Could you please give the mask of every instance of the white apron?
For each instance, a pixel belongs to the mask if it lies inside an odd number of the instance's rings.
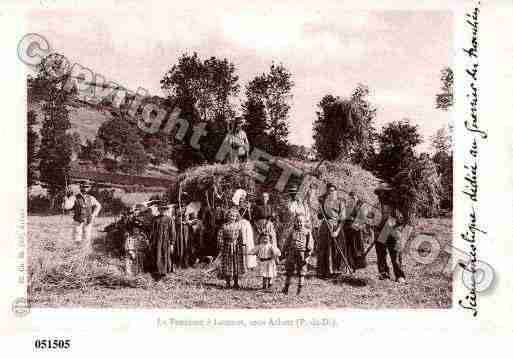
[[[249,221],[243,218],[240,221],[243,242],[246,246],[248,252],[253,250],[254,246],[254,238],[253,229]],[[246,261],[248,269],[255,268],[257,265],[256,255],[249,255],[249,253],[246,257]]]

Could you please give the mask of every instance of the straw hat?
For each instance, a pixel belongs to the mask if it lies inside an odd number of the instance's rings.
[[[81,181],[80,183],[79,181],[79,186],[80,190],[87,190],[91,188],[91,184],[89,182],[85,181]]]

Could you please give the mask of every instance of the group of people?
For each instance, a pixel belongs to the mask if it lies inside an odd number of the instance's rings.
[[[393,207],[386,197],[380,197],[381,211],[381,221],[376,225],[372,224],[375,215],[368,204],[361,199],[356,191],[349,191],[349,198],[346,203],[338,197],[336,185],[328,184],[326,194],[322,199],[320,204],[319,217],[322,221],[319,230],[319,239],[317,273],[320,278],[330,278],[337,270],[345,269],[351,272],[367,267],[366,256],[371,248],[375,246],[380,280],[390,279],[389,269],[387,263],[387,254],[389,254],[393,269],[395,280],[400,283],[406,283],[405,275],[402,269],[401,244],[410,236],[412,227],[407,225],[405,220],[399,209]],[[389,188],[381,187],[375,193],[391,191]],[[364,244],[368,244],[367,250]]]
[[[277,266],[282,260],[285,265],[285,284],[281,292],[288,294],[292,277],[297,276],[297,294],[301,293],[308,263],[314,263],[310,259],[315,255],[317,276],[322,279],[328,279],[340,272],[352,273],[367,266],[366,256],[371,245],[375,245],[380,280],[390,279],[386,256],[390,255],[395,280],[404,284],[405,276],[401,262],[401,241],[405,234],[406,225],[400,212],[382,200],[381,207],[381,221],[377,226],[371,224],[374,214],[356,191],[350,191],[347,202],[339,196],[337,187],[330,183],[324,196],[320,198],[319,209],[315,212],[297,196],[298,186],[291,186],[288,190],[288,198],[285,208],[279,208],[271,202],[269,193],[263,192],[254,205],[248,201],[246,192],[242,189],[236,190],[232,200],[232,205],[222,217],[216,212],[202,211],[191,203],[181,211],[162,203],[145,231],[138,228],[128,230],[125,245],[128,267],[135,268],[128,273],[135,274],[143,270],[150,272],[157,278],[161,278],[174,271],[175,266],[184,267],[192,266],[203,260],[215,266],[219,277],[225,281],[226,287],[237,289],[241,287],[241,277],[249,271],[256,270],[262,279],[262,289],[270,289],[278,273]],[[75,224],[75,241],[89,240],[91,224],[101,208],[99,202],[88,194],[85,185],[76,195],[67,197],[64,203],[64,208],[73,210]],[[281,229],[278,234],[277,225],[279,220]],[[276,209],[281,209],[279,217]]]
[[[286,223],[280,237],[277,233],[275,223],[277,219],[277,215],[269,200],[269,193],[264,192],[252,211],[251,222],[245,217],[249,212],[251,205],[247,201],[244,194],[238,198],[236,190],[234,205],[229,209],[225,224],[219,229],[217,238],[220,258],[219,276],[226,281],[226,287],[240,288],[239,278],[246,273],[249,268],[253,267],[250,262],[251,256],[255,256],[257,270],[262,279],[262,289],[270,289],[277,274],[277,265],[281,260],[285,259],[286,280],[283,292],[288,293],[291,277],[296,273],[298,277],[298,293],[300,293],[303,283],[303,278],[306,272],[307,259],[312,254],[314,247],[314,240],[308,225],[308,208],[294,197],[297,187],[290,191],[291,197],[287,205],[289,223]],[[254,234],[248,242],[245,233],[249,227]],[[251,239],[254,238],[254,246]]]
[[[366,256],[371,245],[376,245],[379,279],[390,279],[386,255],[390,256],[394,275],[397,282],[404,283],[405,279],[401,261],[400,244],[405,231],[403,216],[386,203],[382,203],[382,218],[377,227],[371,223],[374,216],[368,205],[358,195],[357,191],[350,191],[348,201],[342,200],[334,184],[328,184],[326,193],[320,200],[320,205],[315,217],[320,220],[320,226],[315,226],[310,207],[297,197],[298,186],[291,186],[288,191],[289,196],[286,204],[285,215],[278,219],[276,206],[271,203],[269,193],[264,192],[254,206],[248,201],[245,191],[241,189],[234,192],[232,207],[226,213],[223,224],[210,231],[215,237],[218,276],[225,281],[227,288],[239,289],[241,285],[240,278],[255,267],[262,280],[262,289],[270,289],[278,273],[277,266],[282,260],[285,265],[285,283],[282,292],[287,294],[293,277],[297,276],[297,294],[301,293],[308,264],[314,262],[309,259],[315,255],[317,276],[322,279],[328,279],[341,272],[354,272],[367,266]],[[152,243],[159,243],[160,232],[156,227],[152,232]],[[214,239],[204,239],[197,239],[197,243],[205,243]],[[279,234],[276,225],[279,220],[281,224]],[[160,252],[153,250],[154,256],[159,256]]]

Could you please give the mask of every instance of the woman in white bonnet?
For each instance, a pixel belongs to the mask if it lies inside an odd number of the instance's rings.
[[[242,236],[242,240],[248,252],[252,251],[254,247],[254,235],[253,228],[250,222],[239,213],[239,218],[238,218],[241,228]],[[232,198],[234,205],[240,208],[241,202],[245,200],[247,196],[247,192],[245,190],[238,188],[235,192]],[[257,265],[257,260],[255,255],[251,254],[246,254],[246,264],[248,269],[254,269]]]

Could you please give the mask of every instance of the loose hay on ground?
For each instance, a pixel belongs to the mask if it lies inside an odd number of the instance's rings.
[[[450,308],[452,301],[452,277],[431,267],[417,264],[410,256],[405,256],[404,263],[409,285],[402,286],[394,282],[377,280],[377,274],[374,251],[370,252],[368,268],[357,272],[356,278],[363,280],[365,285],[356,285],[344,275],[327,282],[315,278],[313,270],[309,273],[303,296],[298,297],[293,294],[284,297],[279,291],[284,283],[283,267],[271,293],[260,291],[261,281],[253,271],[243,279],[244,291],[225,290],[222,282],[214,276],[205,275],[204,268],[194,268],[178,271],[162,282],[154,282],[148,275],[140,277],[137,281],[128,280],[123,273],[121,259],[110,257],[102,251],[100,246],[95,246],[95,252],[91,256],[84,250],[74,250],[71,241],[72,220],[68,217],[54,216],[39,217],[28,216],[28,264],[30,276],[30,299],[33,305],[41,307],[162,308],[352,308]],[[430,219],[420,221],[420,227],[423,231],[436,233],[441,240],[450,243],[451,219]],[[112,219],[100,218],[94,227],[93,236],[97,238],[104,235],[97,231],[102,228]],[[290,292],[295,292],[295,278]]]

